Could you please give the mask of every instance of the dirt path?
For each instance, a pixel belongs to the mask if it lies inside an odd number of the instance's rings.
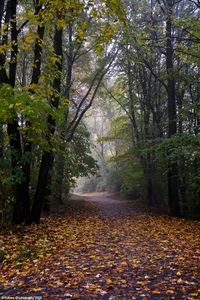
[[[133,203],[130,201],[122,199],[116,199],[113,194],[103,193],[86,193],[84,194],[76,194],[79,196],[85,201],[90,203],[97,208],[98,212],[98,213],[102,218],[102,216],[112,218],[123,216],[127,216],[131,214],[136,213],[138,209],[134,210]]]
[[[166,300],[177,299],[200,299],[199,274],[199,265],[200,249],[199,245],[200,227],[200,222],[173,218],[148,213],[143,209],[139,208],[136,202],[114,199],[102,194],[85,194],[81,200],[69,201],[65,208],[65,212],[56,213],[43,218],[40,225],[32,225],[26,228],[21,228],[16,232],[10,231],[5,235],[0,235],[0,248],[6,253],[0,272],[0,299],[18,299],[15,297],[32,297],[31,300],[48,299],[77,299],[131,300],[162,299]]]

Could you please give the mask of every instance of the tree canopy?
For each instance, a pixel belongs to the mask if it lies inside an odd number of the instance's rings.
[[[160,1],[156,0],[132,1],[113,0],[109,1],[63,1],[24,1],[8,0],[1,1],[0,12],[0,137],[2,208],[14,224],[39,222],[42,209],[50,209],[52,195],[56,195],[58,203],[62,203],[64,197],[78,177],[98,173],[96,179],[103,190],[109,188],[145,199],[149,206],[165,206],[171,215],[198,217],[200,205],[199,196],[199,90],[199,1]],[[94,113],[99,112],[104,117],[95,121],[94,115],[88,119],[88,111]]]

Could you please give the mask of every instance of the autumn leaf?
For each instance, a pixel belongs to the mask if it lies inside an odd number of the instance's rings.
[[[151,293],[154,295],[159,295],[160,293],[160,291],[158,290],[153,290]]]
[[[161,297],[165,299],[172,297],[176,299],[198,299],[200,294],[198,289],[199,269],[197,262],[200,230],[200,223],[196,221],[180,220],[170,217],[151,214],[143,210],[137,210],[133,203],[104,198],[102,202],[96,199],[103,199],[98,195],[89,196],[82,202],[69,201],[60,213],[54,213],[44,217],[39,225],[33,225],[26,227],[20,226],[17,231],[11,230],[0,233],[0,248],[2,255],[0,274],[0,290],[9,295],[38,293],[47,299],[55,295],[62,295],[69,294],[71,299],[100,299],[108,294],[114,297],[121,297],[125,299],[148,299]]]

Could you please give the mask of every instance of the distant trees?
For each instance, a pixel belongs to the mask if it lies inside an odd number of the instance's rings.
[[[185,80],[188,75],[188,70],[194,70],[194,66],[186,63],[184,55],[181,50],[192,44],[195,48],[198,42],[197,40],[193,40],[191,35],[187,31],[186,24],[187,16],[192,14],[192,17],[195,23],[199,17],[193,4],[180,1],[151,1],[151,12],[148,17],[151,21],[151,28],[147,27],[146,32],[135,38],[135,48],[143,53],[143,57],[139,62],[142,63],[144,70],[143,74],[139,81],[143,88],[144,93],[147,97],[143,97],[146,108],[143,105],[143,110],[146,115],[144,122],[149,129],[149,125],[145,121],[153,122],[153,129],[151,137],[146,136],[144,142],[157,143],[156,139],[161,139],[161,144],[166,139],[176,141],[173,137],[179,134],[177,140],[182,138],[181,134],[190,134],[184,121],[183,114],[184,107],[188,100],[189,86],[185,86]],[[167,178],[168,204],[171,214],[177,216],[189,213],[189,211],[185,212],[183,207],[185,198],[190,197],[187,210],[190,210],[193,205],[193,201],[191,195],[187,194],[187,190],[186,185],[183,181],[182,172],[184,168],[185,160],[184,156],[174,154],[170,159],[171,150],[170,146],[164,154],[167,160]],[[149,90],[157,91],[155,87],[160,85],[159,106],[154,104],[155,95],[151,93],[148,101]],[[155,153],[151,151],[146,155],[154,158],[153,166],[150,161],[150,177],[153,181],[155,170]],[[155,78],[149,82],[146,75],[149,73]],[[158,106],[163,113],[157,113]],[[152,51],[156,54],[148,54],[148,50]],[[152,84],[155,79],[156,86]],[[161,131],[160,128],[167,129]],[[152,190],[148,183],[148,188]],[[153,195],[157,195],[156,190]],[[180,18],[183,23],[179,22]],[[147,144],[147,148],[151,149]],[[160,134],[155,135],[156,132]],[[167,115],[165,112],[166,107]]]
[[[116,0],[114,7],[112,2],[76,1],[31,1],[18,1],[9,0],[1,1],[0,10],[0,94],[1,102],[0,106],[1,146],[1,169],[7,169],[2,174],[1,182],[5,185],[11,185],[13,192],[13,204],[12,223],[16,224],[38,222],[51,181],[52,172],[55,172],[54,161],[55,156],[62,166],[59,177],[60,183],[59,193],[62,194],[62,180],[70,181],[71,179],[64,179],[65,166],[67,159],[64,153],[68,154],[77,132],[79,132],[79,138],[84,140],[85,132],[81,128],[82,117],[92,104],[102,80],[114,61],[116,54],[114,50],[105,51],[105,45],[115,36],[115,31],[111,21],[114,17],[118,21],[123,19],[123,9]],[[89,172],[95,168],[95,162],[92,160],[85,164],[84,173]],[[86,158],[90,153],[89,148],[85,146],[81,155]],[[30,198],[30,192],[35,192],[35,196]],[[79,164],[80,174],[84,171]],[[9,138],[9,147],[5,141]],[[75,177],[79,172],[77,168]],[[33,176],[35,181],[33,185]]]
[[[197,163],[199,159],[199,85],[198,81],[199,67],[199,9],[197,1],[162,1],[123,1],[126,8],[126,26],[122,29],[118,44],[119,52],[116,67],[118,74],[106,85],[107,98],[115,102],[121,108],[121,116],[127,115],[127,118],[122,117],[123,123],[117,115],[116,122],[119,133],[114,135],[114,119],[111,123],[111,129],[103,140],[108,142],[120,140],[124,147],[118,148],[118,153],[111,158],[120,169],[122,174],[121,189],[130,193],[135,194],[134,190],[139,188],[141,196],[146,199],[146,204],[157,206],[162,205],[167,206],[171,215],[178,216],[199,216],[200,212],[199,185],[198,176],[192,171],[199,170]]]
[[[99,145],[95,144],[94,148],[101,161],[100,174],[104,181],[103,186],[112,184],[131,195],[141,195],[149,206],[166,205],[173,216],[197,215],[200,205],[199,174],[199,126],[200,122],[199,99],[199,31],[199,1],[174,0],[94,1],[27,1],[5,0],[0,2],[0,153],[1,163],[0,167],[1,189],[10,195],[5,197],[9,203],[9,210],[14,224],[39,222],[42,209],[49,209],[48,197],[56,193],[57,202],[62,203],[64,185],[66,193],[76,176],[93,174],[97,167],[89,148],[89,135],[82,122],[83,118],[98,94],[100,110],[107,117],[105,135],[97,133]],[[107,106],[101,104],[106,98],[109,102]],[[105,166],[106,158],[110,163]]]

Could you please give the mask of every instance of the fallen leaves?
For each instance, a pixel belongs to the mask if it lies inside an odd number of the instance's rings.
[[[0,277],[0,295],[33,295],[38,294],[48,298],[50,294],[53,300],[58,296],[68,295],[67,297],[73,299],[100,299],[105,296],[110,299],[200,299],[200,292],[198,288],[199,278],[199,243],[200,223],[196,221],[190,221],[151,214],[136,208],[131,204],[124,202],[108,200],[104,202],[69,202],[65,214],[53,214],[43,219],[40,225],[34,225],[5,233],[0,235],[1,264]]]
[[[160,295],[162,293],[158,290],[153,290],[151,293],[154,295]]]

